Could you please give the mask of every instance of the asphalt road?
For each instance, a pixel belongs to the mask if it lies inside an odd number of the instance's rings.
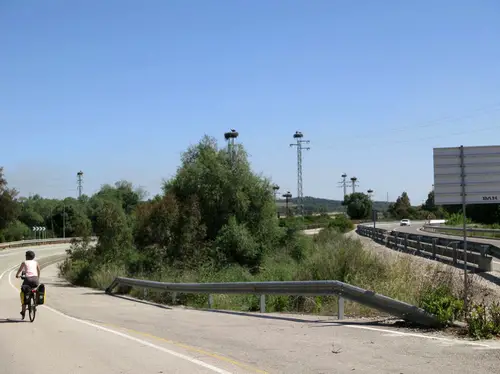
[[[436,233],[418,230],[424,226],[425,221],[411,221],[411,226],[400,226],[400,222],[377,222],[376,227],[385,229],[390,230],[396,230],[400,232],[405,232],[414,234],[418,234],[430,236],[439,237],[450,239],[456,239],[460,240],[464,238],[459,235],[452,235]],[[500,239],[490,239],[473,237],[469,237],[468,240],[481,243],[489,244],[500,247]],[[373,222],[369,223],[364,223],[364,225],[369,226],[373,226]]]
[[[56,265],[42,270],[42,280],[47,286],[47,305],[40,307],[34,323],[20,322],[18,286],[20,282],[10,269],[22,261],[25,248],[0,252],[0,374],[33,374],[104,373],[108,374],[195,373],[403,373],[497,373],[500,360],[500,342],[470,342],[435,334],[424,334],[388,326],[380,327],[365,321],[351,321],[340,323],[330,317],[315,317],[269,314],[242,314],[230,312],[189,310],[181,307],[168,308],[106,295],[99,291],[71,286],[58,278]],[[34,248],[40,258],[64,252],[65,245]]]

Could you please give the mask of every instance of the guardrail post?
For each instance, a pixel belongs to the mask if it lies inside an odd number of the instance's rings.
[[[486,245],[481,245],[481,252],[480,252],[482,256],[486,256],[488,252],[489,246],[489,244],[484,244]]]
[[[404,235],[404,251],[407,252],[408,250],[408,235],[406,232]]]
[[[261,296],[260,294],[260,311],[261,313],[265,313],[266,311],[266,296],[262,294]]]
[[[435,259],[436,258],[437,250],[437,244],[436,244],[438,239],[437,238],[433,238],[432,241],[432,259]]]
[[[344,318],[344,299],[342,296],[338,296],[338,320],[343,320]]]
[[[492,270],[492,258],[487,255],[489,247],[489,245],[481,245],[481,255],[479,259],[478,266],[479,270],[484,271],[482,272],[487,272]]]
[[[418,256],[419,255],[421,254],[421,236],[417,236],[417,246],[416,250]]]
[[[146,299],[148,295],[148,290],[149,289],[145,288],[143,290],[143,298]]]
[[[457,243],[455,242],[450,244],[452,245],[451,246],[453,250],[453,264],[456,265],[457,263]]]
[[[117,280],[115,278],[112,283],[105,291],[106,294],[111,294],[113,290],[118,284]]]
[[[175,305],[176,303],[177,296],[177,292],[173,292],[172,295],[172,305]]]
[[[208,296],[208,308],[211,309],[213,308],[213,296],[214,295],[210,294]]]

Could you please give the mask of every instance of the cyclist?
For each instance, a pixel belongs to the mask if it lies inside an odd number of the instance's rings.
[[[40,273],[40,267],[37,261],[35,261],[35,253],[29,249],[25,254],[26,260],[22,262],[16,274],[16,278],[19,278],[20,273],[23,272],[25,273],[25,278],[21,287],[21,298],[22,308],[21,315],[24,320],[26,310],[25,297],[34,288],[38,287],[39,283]]]

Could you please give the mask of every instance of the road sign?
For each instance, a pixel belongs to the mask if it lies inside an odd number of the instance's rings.
[[[475,204],[500,204],[500,146],[479,146],[475,147],[434,148],[434,199],[436,205]],[[463,201],[463,192],[465,192],[465,201]]]
[[[485,204],[500,203],[500,146],[485,146],[467,147],[461,146],[449,148],[434,148],[434,201],[436,205],[462,205],[463,222],[464,286],[464,310],[468,312],[467,287],[468,289],[467,252],[466,205],[471,204]]]

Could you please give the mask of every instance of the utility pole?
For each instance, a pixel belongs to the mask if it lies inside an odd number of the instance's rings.
[[[63,238],[67,237],[65,236],[66,230],[66,221],[65,204],[63,200]]]
[[[272,187],[274,195],[275,200],[275,204],[277,204],[277,198],[278,192],[280,188],[280,186],[276,184],[275,183]]]
[[[304,147],[303,144],[307,144],[311,142],[308,140],[303,140],[303,135],[300,131],[296,131],[293,136],[295,140],[296,138],[296,143],[289,144],[291,148],[293,146],[297,147],[297,198],[299,206],[299,211],[302,217],[304,216],[303,195],[303,191],[302,168],[302,150],[310,150],[310,147]]]
[[[357,184],[357,180],[359,180],[355,177],[352,177],[350,178],[351,182],[352,191],[353,195],[355,192],[355,188],[359,186],[359,184]]]
[[[346,195],[347,197],[347,188],[348,184],[347,179],[347,175],[348,174],[344,173],[341,175],[342,179],[339,183],[339,187],[342,188],[343,188],[343,193],[344,199]]]
[[[231,129],[231,131],[225,133],[224,136],[228,144],[227,145],[227,152],[232,164],[234,163],[236,154],[235,144],[235,140],[239,135],[239,134],[235,129]]]
[[[83,185],[83,172],[81,171],[80,170],[77,174],[77,182],[78,198],[80,199],[82,195]]]
[[[290,213],[289,206],[289,202],[292,197],[292,193],[291,195],[290,191],[286,191],[288,192],[282,195],[285,199],[286,205],[286,217],[289,217],[289,211]]]
[[[277,198],[278,192],[280,188],[280,186],[276,184],[275,183],[272,187],[274,195],[275,204],[277,213],[277,217],[280,218],[280,210],[277,203]]]

